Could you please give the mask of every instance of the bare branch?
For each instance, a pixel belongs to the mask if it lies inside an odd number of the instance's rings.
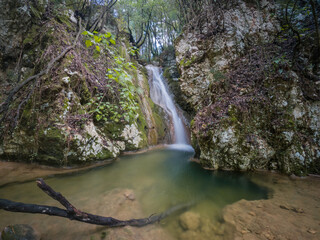
[[[45,183],[43,179],[39,179],[35,182],[37,182],[38,187],[51,197],[56,200],[66,208],[66,209],[50,206],[45,205],[29,204],[11,201],[6,199],[0,199],[0,209],[13,212],[20,212],[38,214],[44,214],[53,216],[57,216],[91,224],[100,225],[111,227],[115,227],[132,226],[140,227],[157,222],[170,215],[173,213],[186,209],[193,204],[186,204],[175,206],[171,208],[165,212],[157,215],[152,215],[148,218],[136,219],[124,220],[120,220],[110,217],[106,217],[83,212],[75,207],[60,193],[54,191],[50,186]]]

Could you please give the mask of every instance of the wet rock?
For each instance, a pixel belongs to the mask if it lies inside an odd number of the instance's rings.
[[[183,229],[188,230],[195,230],[199,228],[200,224],[200,215],[196,213],[192,212],[186,212],[180,216],[179,219],[180,225],[181,225]]]
[[[15,225],[12,225],[5,227],[3,231],[1,233],[0,239],[5,240],[40,240],[40,234],[34,230],[31,226],[24,224],[19,224]]]
[[[136,199],[135,196],[134,192],[131,190],[132,191],[128,191],[124,192],[124,196],[129,200],[134,201]]]

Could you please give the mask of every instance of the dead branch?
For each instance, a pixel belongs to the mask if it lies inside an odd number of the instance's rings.
[[[66,208],[66,209],[50,206],[33,204],[29,204],[11,201],[6,199],[0,199],[0,209],[13,212],[20,212],[37,214],[44,214],[53,216],[57,216],[91,224],[107,226],[108,227],[114,227],[133,226],[140,227],[157,222],[174,213],[190,207],[193,204],[186,204],[175,206],[171,208],[165,212],[157,215],[152,215],[148,218],[136,219],[124,220],[120,220],[110,217],[99,216],[84,212],[78,209],[74,206],[60,193],[55,191],[40,178],[36,181],[38,187],[52,198],[56,200]]]
[[[14,96],[26,85],[34,80],[38,79],[40,77],[45,74],[48,74],[49,72],[55,64],[57,62],[61,59],[72,49],[76,46],[79,37],[81,32],[81,19],[80,17],[79,24],[79,30],[75,39],[72,45],[67,47],[55,58],[50,61],[46,68],[38,73],[38,74],[31,76],[24,81],[19,84],[9,92],[8,96],[2,105],[0,110],[0,114],[3,113],[3,115],[1,119],[0,118],[0,123],[4,121],[7,115],[7,112]]]

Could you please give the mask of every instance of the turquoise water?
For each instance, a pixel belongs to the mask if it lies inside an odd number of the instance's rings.
[[[124,202],[123,209],[127,208],[124,214],[119,214],[121,218],[143,217],[162,212],[173,206],[188,203],[194,203],[188,210],[197,214],[207,221],[214,223],[222,223],[221,212],[222,208],[241,199],[253,200],[267,198],[268,190],[253,183],[244,173],[224,172],[213,172],[202,169],[197,163],[189,161],[193,153],[170,149],[161,149],[140,154],[123,156],[112,164],[76,174],[47,178],[46,182],[54,189],[60,192],[72,203],[81,210],[108,216],[116,214],[121,210],[121,202],[117,205],[114,201],[118,201],[114,193],[114,189],[123,189],[134,196],[132,201],[127,204],[134,204],[138,203],[140,210],[136,210],[137,204],[127,207]],[[9,224],[22,223],[28,223],[41,232],[45,239],[89,239],[91,232],[99,231],[97,227],[64,219],[42,215],[35,215],[0,211],[0,229]],[[60,205],[43,193],[34,182],[9,185],[0,189],[0,198],[23,202],[58,206]],[[184,231],[179,224],[179,218],[180,212],[163,221],[161,225],[176,239]],[[136,212],[142,216],[135,216]]]

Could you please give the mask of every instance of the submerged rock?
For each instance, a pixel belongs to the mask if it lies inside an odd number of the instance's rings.
[[[188,230],[189,231],[186,231],[182,233],[181,232],[180,239],[183,240],[190,240],[199,239],[199,234],[197,232]]]
[[[39,233],[34,230],[31,226],[24,224],[15,224],[17,225],[12,225],[5,227],[3,231],[1,232],[0,239],[3,240],[40,240],[41,238]]]
[[[229,239],[319,239],[320,235],[319,214],[319,200],[320,194],[318,190],[320,185],[319,179],[310,177],[302,178],[297,178],[293,180],[286,176],[282,176],[277,174],[260,174],[258,175],[252,174],[252,180],[260,185],[263,185],[272,190],[272,197],[265,200],[257,200],[253,201],[241,200],[225,207],[223,211],[223,219],[231,235]]]
[[[188,230],[195,230],[199,228],[200,226],[200,215],[198,213],[190,212],[184,212],[179,218],[180,225],[181,225],[183,229]]]

